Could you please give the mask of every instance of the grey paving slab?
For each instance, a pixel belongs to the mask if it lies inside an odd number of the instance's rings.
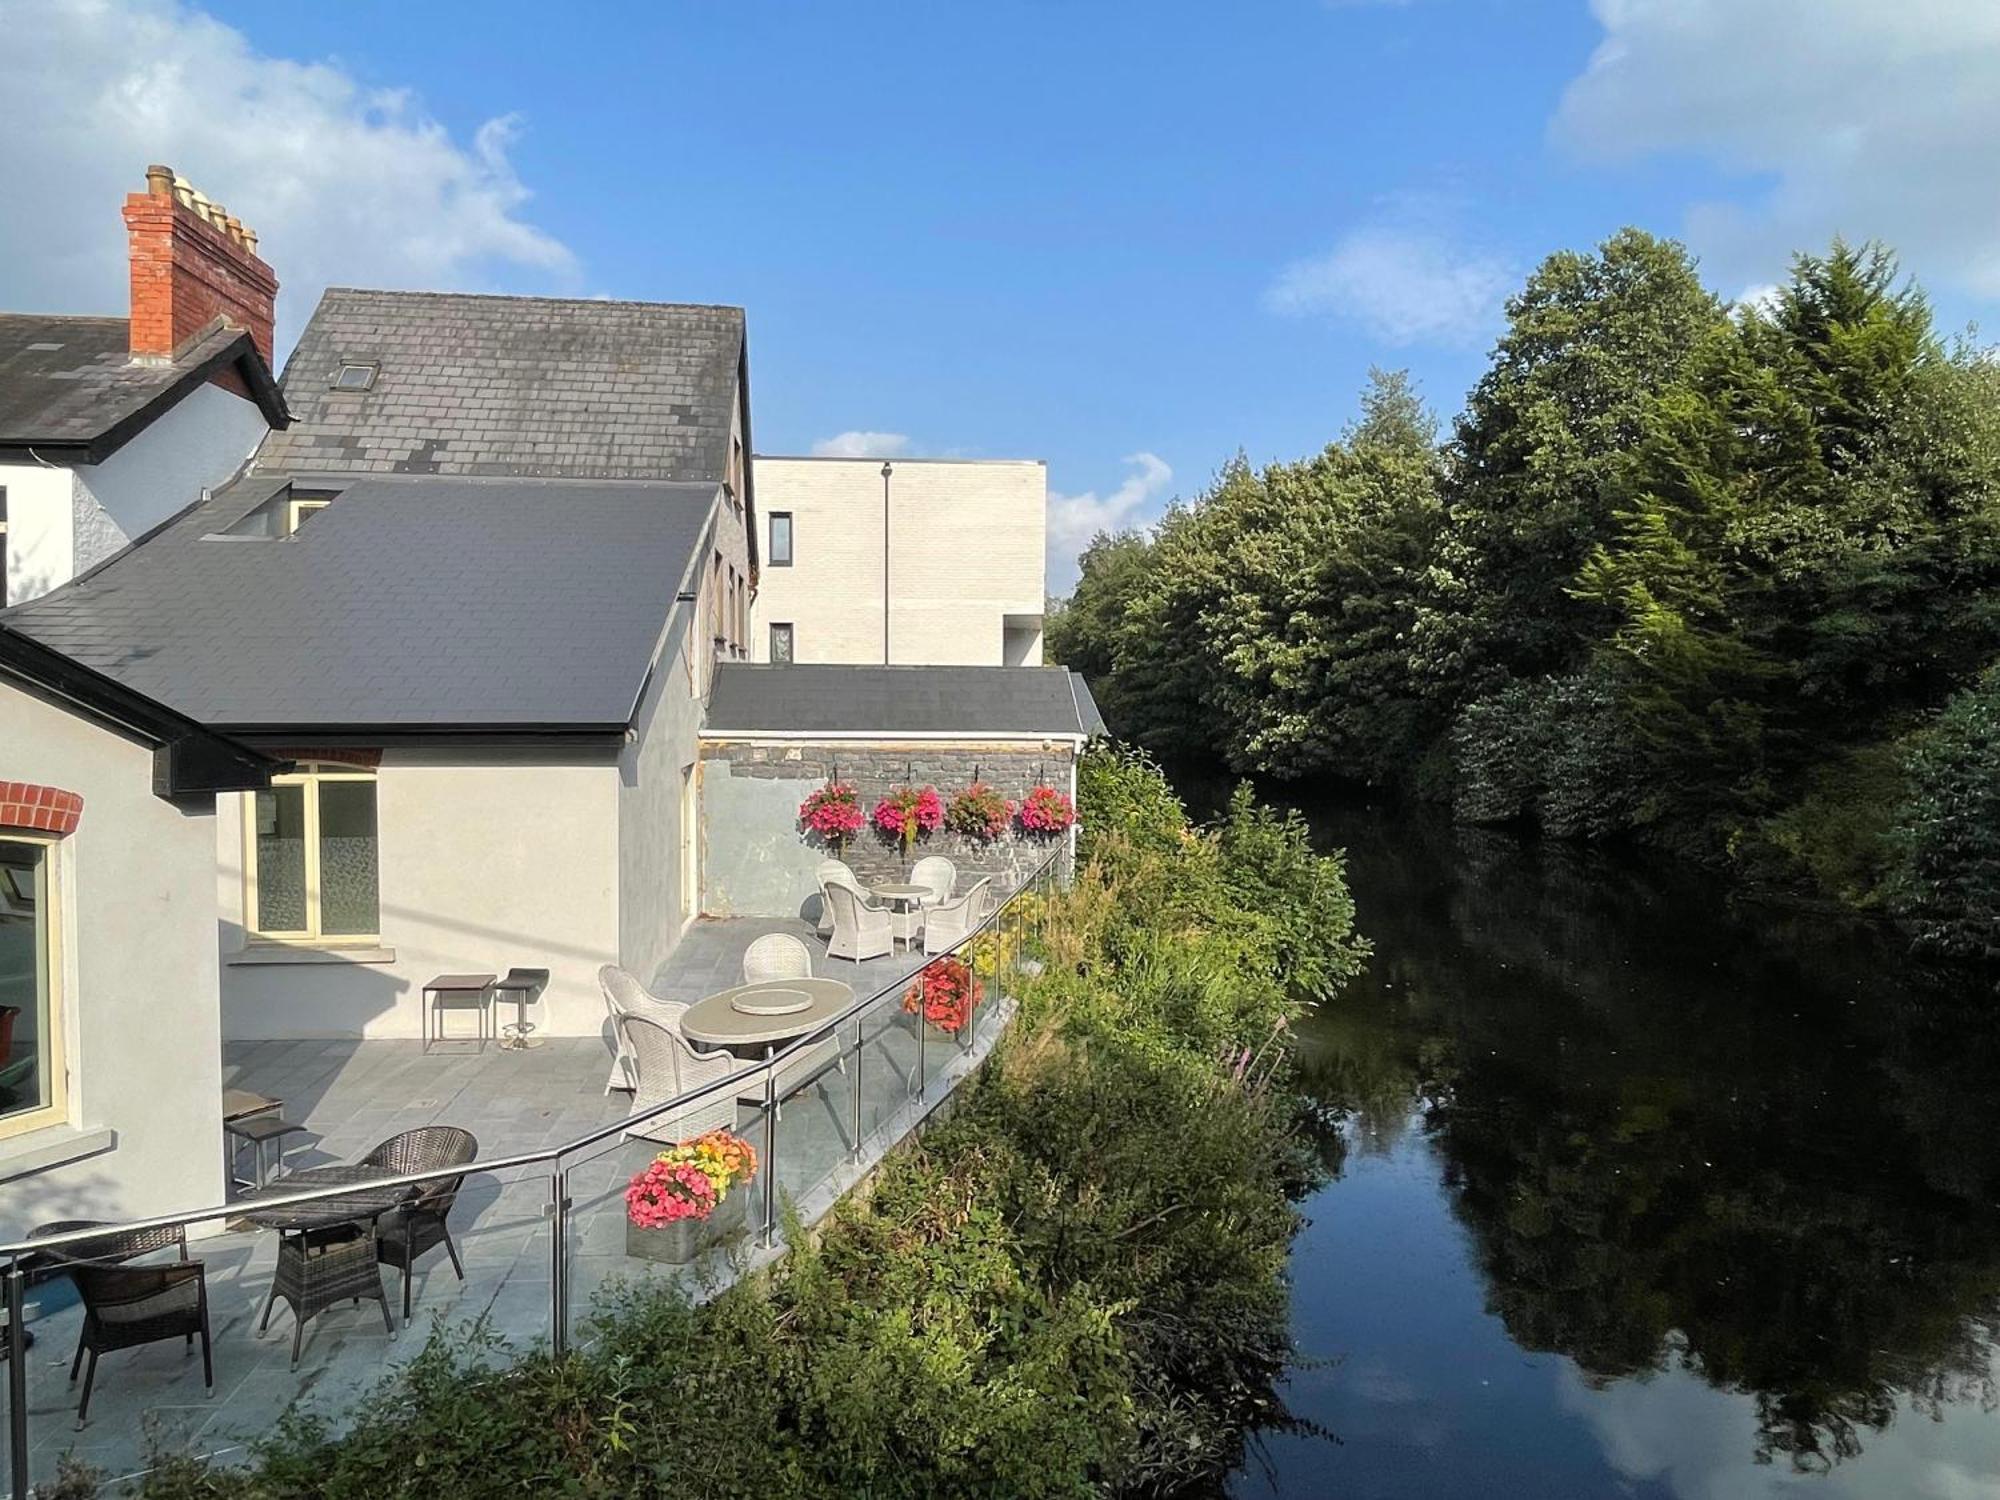
[[[146,1418],[203,1452],[233,1452],[269,1428],[292,1402],[336,1414],[396,1364],[415,1355],[435,1323],[454,1328],[483,1315],[511,1347],[524,1348],[550,1335],[553,1248],[546,1166],[470,1175],[450,1217],[467,1276],[460,1282],[441,1249],[417,1267],[413,1326],[401,1328],[399,1282],[383,1273],[399,1329],[388,1337],[373,1303],[330,1309],[309,1323],[298,1369],[290,1369],[291,1315],[281,1303],[262,1337],[256,1328],[277,1260],[275,1236],[239,1228],[199,1239],[191,1250],[207,1267],[216,1372],[214,1395],[202,1392],[199,1361],[173,1343],[103,1357],[89,1424],[77,1430],[67,1371],[82,1317],[66,1281],[36,1288],[28,1321],[38,1340],[30,1356],[31,1462],[39,1482],[52,1477],[59,1454],[70,1451],[116,1476],[135,1472],[143,1462],[141,1431]],[[531,1051],[425,1055],[418,1041],[234,1041],[223,1045],[224,1083],[283,1098],[285,1114],[312,1132],[286,1159],[288,1167],[353,1160],[396,1131],[434,1122],[463,1126],[480,1140],[482,1160],[549,1147],[626,1117],[628,1096],[603,1092],[611,1054],[602,1038],[552,1038]],[[737,1127],[769,1162],[774,1142],[778,1197],[824,1210],[861,1169],[853,1155],[855,1117],[871,1161],[942,1093],[912,1103],[920,1050],[934,1087],[971,1054],[901,1011],[900,989],[922,959],[902,954],[857,965],[823,960],[824,943],[798,922],[755,919],[698,922],[651,981],[659,994],[690,1001],[740,981],[742,951],[766,931],[791,931],[806,940],[818,971],[887,997],[863,1019],[860,1055],[786,1102],[774,1122],[745,1105]],[[683,1270],[627,1256],[622,1190],[660,1146],[616,1135],[569,1160],[570,1221],[566,1238],[573,1328],[584,1322],[592,1296],[619,1280],[678,1281],[692,1289],[715,1282],[751,1252],[747,1245]]]

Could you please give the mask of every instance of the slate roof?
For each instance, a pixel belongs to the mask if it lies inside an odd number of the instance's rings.
[[[1063,667],[812,665],[781,666],[732,663],[717,668],[703,732],[718,737],[734,733],[935,734],[1069,736],[1103,734],[1103,723],[1081,677]]]
[[[289,420],[269,371],[247,332],[217,323],[170,361],[135,362],[129,355],[129,320],[120,318],[0,313],[0,453],[32,447],[50,461],[83,464],[99,463],[219,371],[235,367],[274,427]]]
[[[354,482],[288,538],[217,537],[285,484],[282,478],[252,476],[191,507],[148,538],[62,588],[6,612],[1,622],[214,729],[240,733],[316,730],[337,734],[533,730],[606,732],[628,724],[716,497],[715,485],[375,477]]]
[[[270,471],[582,477],[719,482],[724,479],[744,345],[744,313],[734,307],[406,292],[333,288],[326,291],[286,365],[282,383],[295,417],[292,427],[265,440],[255,466]],[[372,390],[336,392],[332,382],[347,363],[379,365]]]

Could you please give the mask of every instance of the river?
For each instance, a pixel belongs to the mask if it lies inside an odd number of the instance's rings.
[[[1293,1256],[1295,1364],[1282,1393],[1299,1427],[1261,1436],[1229,1485],[1232,1496],[1423,1497],[1821,1497],[2000,1497],[1995,1337],[2000,1307],[2000,1030],[1987,1003],[1918,985],[1894,938],[1856,923],[1735,902],[1704,877],[1365,808],[1313,808],[1316,834],[1349,852],[1350,881],[1375,955],[1365,977],[1303,1026],[1307,1086],[1321,1106],[1329,1179],[1308,1201]]]

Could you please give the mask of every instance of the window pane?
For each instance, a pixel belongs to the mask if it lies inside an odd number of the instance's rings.
[[[0,1117],[45,1107],[51,1102],[48,1042],[51,1034],[49,909],[47,898],[47,851],[42,846],[0,842]]]
[[[770,636],[770,658],[773,664],[790,664],[793,659],[793,627],[789,624],[772,624]]]
[[[299,932],[306,929],[304,789],[298,786],[278,786],[254,793],[256,868],[256,910],[252,915],[252,929],[259,932]]]
[[[372,781],[327,781],[320,784],[320,883],[321,931],[328,935],[369,935],[379,932],[376,784]]]
[[[792,517],[790,513],[772,513],[770,520],[770,560],[773,566],[791,565],[793,552]]]

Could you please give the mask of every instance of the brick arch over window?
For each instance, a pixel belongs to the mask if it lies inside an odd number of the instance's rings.
[[[0,831],[31,831],[67,836],[76,830],[83,808],[83,799],[80,794],[50,786],[14,781],[0,781]]]

